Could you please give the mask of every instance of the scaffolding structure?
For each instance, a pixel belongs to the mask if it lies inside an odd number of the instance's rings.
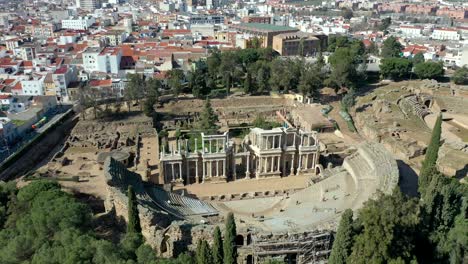
[[[284,237],[276,237],[272,236],[268,238],[261,238],[257,236],[252,236],[253,254],[253,259],[257,261],[268,258],[273,258],[276,256],[281,256],[285,257],[286,263],[295,264],[326,263],[331,250],[332,234],[327,231],[325,232],[314,232],[293,234],[289,234]]]

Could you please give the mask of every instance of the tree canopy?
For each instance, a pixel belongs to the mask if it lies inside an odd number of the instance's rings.
[[[231,212],[227,216],[226,220],[225,229],[225,234],[223,250],[224,252],[224,263],[227,264],[236,264],[237,262],[237,249],[235,245],[235,239],[237,234],[235,220],[234,221],[234,216]]]
[[[420,64],[415,65],[414,71],[417,76],[421,79],[436,79],[441,77],[444,75],[444,71],[443,64],[439,62],[427,61],[429,62],[418,63]]]
[[[0,206],[7,214],[0,214],[0,263],[11,264],[17,263],[48,264],[65,264],[86,263],[109,264],[154,264],[158,263],[175,264],[194,264],[191,255],[183,254],[176,259],[157,260],[154,250],[143,243],[141,236],[125,236],[120,243],[115,244],[98,236],[93,229],[95,225],[90,208],[85,204],[79,202],[70,194],[62,191],[60,186],[57,182],[46,180],[37,180],[30,183],[21,189],[17,190],[14,182],[5,183],[0,181]]]
[[[328,263],[333,264],[345,264],[350,254],[353,243],[354,235],[355,232],[353,228],[353,213],[351,209],[347,209],[342,215],[339,227],[336,234],[332,250]]]
[[[383,45],[381,51],[381,57],[386,58],[398,57],[402,56],[400,54],[403,48],[402,44],[394,37],[390,35],[383,43]]]
[[[452,81],[456,84],[461,85],[468,85],[468,67],[465,66],[456,70],[452,77]]]
[[[385,78],[390,78],[396,80],[398,80],[406,77],[411,73],[412,69],[412,62],[409,60],[405,58],[387,58],[382,60],[382,62],[380,66],[380,71],[381,75]]]
[[[213,132],[217,127],[216,123],[218,122],[218,117],[211,105],[211,103],[210,99],[206,99],[202,113],[200,115],[199,126],[202,131],[207,132]]]

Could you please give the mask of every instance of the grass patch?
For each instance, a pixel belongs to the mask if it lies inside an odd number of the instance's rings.
[[[14,125],[18,127],[22,126],[22,125],[26,124],[26,121],[25,120],[21,120],[13,119],[15,120],[11,120]]]

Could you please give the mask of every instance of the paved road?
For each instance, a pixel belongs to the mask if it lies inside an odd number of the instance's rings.
[[[39,134],[43,133],[45,131],[61,119],[72,106],[64,106],[64,107],[56,109],[60,112],[49,112],[44,115],[49,119],[47,123],[41,127],[35,130],[31,130],[30,132],[23,136],[22,140],[13,146],[11,146],[8,148],[0,144],[0,165],[11,155],[12,155],[22,147],[30,142],[34,138]]]

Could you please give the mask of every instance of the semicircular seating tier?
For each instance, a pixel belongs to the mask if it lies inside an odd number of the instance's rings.
[[[218,211],[208,203],[197,199],[177,194],[172,192],[168,192],[161,188],[153,185],[146,185],[143,183],[140,175],[127,169],[123,164],[110,157],[105,161],[104,169],[108,185],[116,188],[126,195],[129,186],[133,187],[139,203],[151,210],[167,212],[174,217],[184,219],[193,216],[208,216],[217,215]]]

